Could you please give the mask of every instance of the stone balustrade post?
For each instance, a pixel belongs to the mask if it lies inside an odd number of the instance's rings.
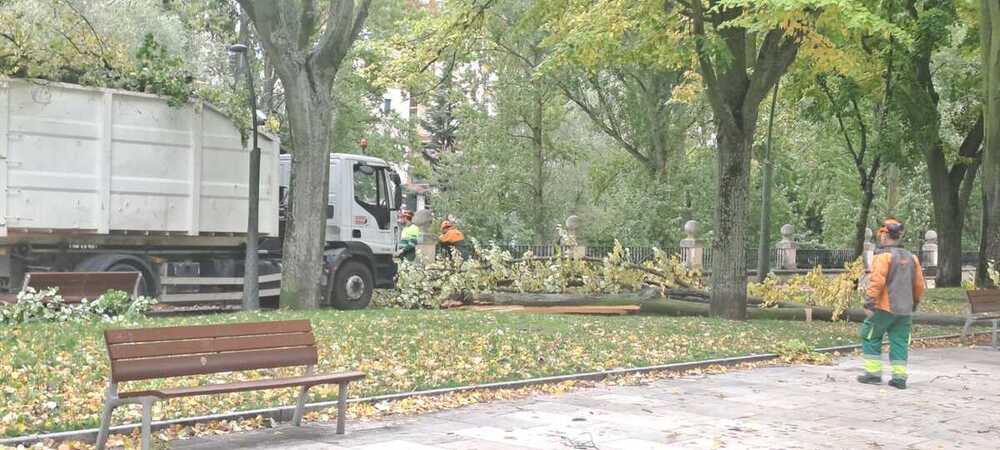
[[[570,255],[574,258],[582,258],[586,257],[587,251],[587,247],[580,242],[577,232],[579,227],[579,218],[575,215],[571,215],[566,219],[565,228],[567,234],[568,242],[563,243],[564,246],[568,246]]]
[[[794,227],[789,224],[785,224],[780,228],[782,239],[776,244],[777,256],[777,265],[778,269],[793,270],[797,269],[797,244],[794,240]]]
[[[697,221],[691,220],[684,224],[684,230],[687,237],[680,241],[681,255],[681,260],[688,269],[695,270],[701,270],[703,267],[705,242],[697,238],[699,229],[699,225]]]
[[[925,235],[925,242],[922,247],[921,264],[924,268],[936,268],[938,265],[938,236],[935,230],[928,230]]]

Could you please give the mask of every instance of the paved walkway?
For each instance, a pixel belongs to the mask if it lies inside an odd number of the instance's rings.
[[[600,449],[604,450],[753,448],[758,449],[1000,449],[1000,353],[985,349],[951,348],[917,350],[912,353],[910,389],[902,392],[886,386],[859,385],[854,379],[861,364],[856,358],[846,358],[835,366],[773,367],[708,376],[655,381],[643,386],[602,386],[571,393],[505,402],[495,402],[420,416],[368,422],[348,420],[348,435],[337,437],[331,424],[311,424],[299,429],[287,426],[262,431],[174,442],[175,449],[363,449],[367,450],[496,449]]]

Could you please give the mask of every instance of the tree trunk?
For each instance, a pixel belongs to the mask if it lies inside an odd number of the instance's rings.
[[[990,286],[986,270],[988,261],[1000,262],[1000,2],[996,0],[982,0],[982,20],[980,26],[983,52],[985,88],[984,119],[985,124],[983,166],[983,211],[980,246],[980,257],[977,269],[977,286]]]
[[[867,186],[863,187],[863,194],[861,208],[855,225],[854,254],[855,259],[862,256],[864,252],[864,247],[866,236],[866,232],[872,204],[874,199],[874,183],[867,183]]]
[[[749,189],[752,137],[754,132],[756,115],[752,118],[744,118],[745,130],[737,130],[720,124],[717,140],[718,149],[717,166],[717,201],[714,219],[714,237],[712,246],[711,311],[713,315],[735,320],[746,320],[747,276],[747,224],[749,220]]]
[[[962,277],[962,231],[964,224],[964,214],[960,211],[955,211],[955,215],[942,217],[937,220],[939,244],[938,261],[936,287],[961,287]],[[947,208],[954,210],[958,208]]]
[[[951,177],[940,141],[930,146],[925,152],[931,186],[931,191],[934,214],[934,222],[939,238],[939,250],[938,271],[936,282],[938,287],[956,287],[961,285],[962,276],[961,257],[963,228],[964,228],[965,205],[962,205],[959,193],[960,185],[955,183],[956,178],[960,183],[962,178]]]
[[[283,273],[280,300],[280,306],[295,309],[318,308],[321,297],[320,286],[323,269],[323,257],[325,245],[325,226],[317,226],[325,223],[325,213],[327,208],[329,179],[329,145],[334,113],[332,103],[327,92],[316,91],[313,86],[330,86],[323,83],[313,84],[306,68],[302,66],[291,83],[285,82],[286,102],[293,147],[291,190],[290,220],[287,226],[283,246]]]

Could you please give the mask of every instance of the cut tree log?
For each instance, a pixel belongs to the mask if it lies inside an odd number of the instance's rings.
[[[709,305],[704,303],[683,301],[673,301],[655,302],[649,301],[641,303],[641,313],[655,314],[709,316]],[[760,308],[752,307],[747,310],[750,319],[796,320],[805,321],[807,316],[806,308]],[[965,322],[965,317],[937,314],[915,313],[913,317],[913,324],[945,326],[962,326]],[[812,320],[832,321],[832,309],[823,307],[810,307]],[[841,319],[846,319],[853,322],[862,322],[866,316],[863,309],[857,308],[847,310],[841,315]]]
[[[500,292],[473,294],[470,301],[474,304],[537,306],[558,306],[621,305],[636,304],[662,298],[659,291],[648,289],[638,292],[615,294],[598,294],[564,293],[560,294]]]
[[[640,312],[641,307],[637,305],[603,306],[547,306],[543,307],[537,306],[504,305],[500,306],[481,305],[468,305],[457,309],[490,312],[517,312],[551,314],[573,314],[596,315],[619,315],[632,314]]]
[[[548,306],[611,306],[634,305],[640,306],[640,313],[679,316],[709,316],[709,305],[698,297],[698,301],[672,300],[663,300],[658,290],[645,289],[639,293],[608,295],[574,294],[501,293],[477,294],[471,297],[474,304],[539,307]],[[811,320],[832,321],[833,309],[824,307],[813,307],[787,302],[782,302],[789,307],[769,308],[748,307],[748,317],[752,319],[796,320],[805,321],[807,316],[806,309],[811,309]],[[963,326],[966,318],[952,315],[918,313],[913,315],[913,323],[918,324],[945,326]],[[854,308],[844,312],[841,317],[854,322],[862,322],[865,318],[864,309]]]

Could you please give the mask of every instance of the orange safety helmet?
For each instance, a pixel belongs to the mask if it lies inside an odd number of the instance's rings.
[[[892,216],[889,216],[884,220],[883,225],[879,230],[879,235],[886,234],[891,239],[895,240],[900,238],[904,230],[904,224]]]
[[[449,229],[453,227],[454,226],[450,221],[446,220],[441,223],[441,230],[444,231]]]

